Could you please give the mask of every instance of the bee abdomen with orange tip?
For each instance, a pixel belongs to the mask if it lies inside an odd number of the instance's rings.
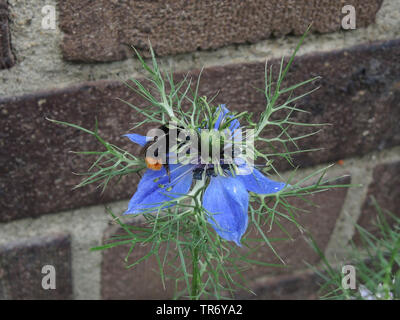
[[[147,168],[151,169],[152,170],[158,171],[162,169],[162,161],[163,160],[150,157],[145,157],[145,161]]]

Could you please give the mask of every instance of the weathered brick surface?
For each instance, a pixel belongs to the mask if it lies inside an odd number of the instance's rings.
[[[69,60],[82,61],[112,61],[122,59],[132,54],[129,48],[131,44],[146,54],[149,38],[157,54],[162,55],[169,55],[200,50],[213,49],[231,44],[252,43],[274,36],[279,36],[293,33],[298,35],[304,33],[309,24],[313,22],[312,31],[323,33],[340,30],[343,15],[341,10],[344,5],[353,5],[356,9],[357,27],[364,27],[373,22],[383,0],[302,0],[298,1],[262,0],[241,1],[237,0],[223,0],[197,1],[193,0],[143,1],[138,0],[120,1],[101,0],[97,1],[83,0],[68,0],[59,2],[61,27],[65,34],[62,46],[64,57]]]
[[[69,236],[63,235],[55,235],[46,237],[38,237],[26,240],[8,243],[0,246],[0,299],[43,299],[47,300],[52,299],[72,299],[71,251]],[[56,289],[52,289],[46,290],[42,288],[42,279],[47,273],[42,275],[42,268],[46,265],[51,265],[55,267],[56,277]]]
[[[107,299],[153,299],[172,298],[174,290],[174,280],[166,281],[166,291],[162,286],[158,266],[154,257],[142,262],[130,269],[126,269],[124,260],[129,250],[129,245],[109,249],[103,252],[102,279],[102,298]],[[347,190],[342,188],[307,197],[317,206],[306,205],[303,201],[291,200],[291,205],[310,211],[306,213],[300,213],[298,220],[302,226],[312,233],[314,239],[322,250],[326,247],[342,206]],[[319,256],[315,253],[294,224],[276,217],[293,239],[285,241],[273,242],[274,248],[287,264],[285,268],[271,267],[264,267],[253,265],[243,272],[242,275],[251,281],[265,275],[284,273],[291,273],[306,267],[304,261],[315,265],[319,260]],[[312,282],[310,277],[297,278],[277,276],[277,280],[271,284],[265,284],[258,281],[251,284],[250,288],[258,294],[260,299],[299,298],[303,295],[311,294],[315,286]],[[242,252],[248,258],[268,263],[281,264],[269,247],[266,245],[249,255],[250,249],[243,247]],[[128,265],[134,262],[149,252],[150,248],[148,245],[143,247],[136,246],[129,260]],[[272,231],[267,233],[269,226],[264,226],[263,230],[269,238],[287,238],[286,234],[275,224]],[[123,230],[112,227],[106,233],[105,240],[117,235],[127,235]],[[250,237],[261,239],[261,235],[256,232],[250,227]],[[177,251],[172,247],[168,260],[173,261]],[[166,267],[166,275],[177,277],[177,273],[170,273],[173,269]],[[344,178],[338,182],[345,184],[350,183],[350,178]],[[268,287],[273,287],[272,291],[266,293]],[[246,298],[251,297],[243,293]],[[187,262],[189,268],[191,262]],[[301,288],[303,282],[305,287]],[[279,288],[283,282],[283,287]]]
[[[287,76],[288,82],[283,85],[284,88],[318,75],[323,78],[316,83],[294,92],[299,95],[319,85],[320,89],[298,102],[296,106],[310,113],[294,113],[294,120],[305,123],[328,123],[332,125],[321,127],[323,131],[298,143],[303,148],[324,148],[322,152],[305,153],[295,157],[296,163],[302,166],[339,160],[351,156],[359,156],[374,150],[379,150],[400,144],[400,111],[398,107],[400,100],[400,41],[396,40],[372,45],[363,45],[343,50],[306,56],[298,58]],[[252,88],[263,88],[264,63],[250,63],[248,64],[230,65],[206,69],[201,78],[201,93],[211,96],[220,90],[215,102],[226,102],[231,109],[239,111],[248,110],[258,115],[265,104],[264,95]],[[296,127],[288,131],[292,137],[311,131]],[[279,73],[277,60],[269,62],[275,67],[275,75]],[[287,168],[285,160],[277,164],[282,168]]]
[[[12,67],[14,64],[14,58],[13,54],[11,50],[11,42],[10,37],[9,26],[8,9],[7,0],[0,0],[0,70],[3,69]]]
[[[138,119],[138,114],[115,98],[119,97],[140,106],[145,105],[137,95],[116,82],[95,82],[47,92],[8,98],[0,98],[0,123],[2,130],[0,134],[0,212],[0,222],[103,202],[127,198],[134,193],[137,180],[135,175],[124,177],[118,185],[110,187],[100,198],[100,192],[91,186],[77,191],[70,190],[81,178],[70,172],[84,172],[89,166],[89,161],[68,152],[72,150],[99,150],[100,146],[93,137],[76,130],[55,125],[46,121],[45,117],[66,121],[93,128],[95,116],[99,120],[100,132],[104,138],[134,153],[139,149],[121,137]],[[298,114],[295,119],[303,122],[322,123],[330,122],[333,126],[325,127],[322,132],[299,143],[302,148],[325,148],[323,152],[308,153],[295,159],[295,164],[304,166],[333,161],[397,145],[400,141],[400,128],[398,124],[400,117],[400,40],[370,45],[365,45],[342,51],[305,56],[297,59],[288,77],[291,83],[302,81],[312,76],[321,75],[320,88],[317,92],[301,100],[297,106],[311,112]],[[215,103],[227,103],[228,107],[237,111],[249,110],[258,115],[265,105],[264,95],[253,88],[263,88],[264,62],[206,68],[202,75],[201,95],[213,96],[219,90]],[[289,168],[277,159],[276,165],[282,169]],[[293,131],[292,135],[305,133],[309,131]],[[278,61],[270,61],[276,65]]]
[[[371,198],[373,195],[381,209],[389,211],[399,217],[400,217],[400,162],[392,162],[394,163],[382,164],[375,167],[373,173],[373,181],[369,186],[366,200],[363,205],[361,215],[357,223],[376,235],[379,234],[378,229],[375,225],[378,214],[376,207],[375,207]],[[391,221],[390,217],[386,215],[385,217],[390,221]],[[357,241],[361,240],[357,237],[356,237]]]
[[[260,279],[255,282],[252,286],[252,290],[256,295],[243,293],[237,298],[242,299],[273,300],[313,300],[318,299],[321,280],[319,276],[311,272],[305,272],[301,273],[296,273],[289,275],[282,275]]]
[[[36,216],[45,213],[126,198],[133,194],[137,180],[136,174],[126,177],[117,185],[110,185],[109,191],[101,195],[100,191],[95,185],[79,190],[71,190],[83,177],[72,174],[87,171],[93,159],[73,155],[69,151],[103,150],[101,145],[92,137],[75,130],[50,123],[46,117],[78,124],[94,130],[95,118],[101,123],[99,133],[107,139],[135,153],[139,152],[138,148],[121,136],[125,133],[139,117],[132,110],[114,98],[118,97],[128,99],[132,94],[118,83],[102,82],[82,85],[66,89],[2,100],[0,113],[2,132],[0,138],[0,191],[2,195],[0,202],[1,211],[0,222],[28,216]]]

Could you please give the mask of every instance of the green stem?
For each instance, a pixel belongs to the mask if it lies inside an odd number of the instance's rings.
[[[191,300],[199,300],[199,292],[200,288],[199,288],[201,281],[201,277],[199,265],[199,241],[201,234],[198,229],[193,232],[192,250],[192,272],[191,295]],[[199,191],[204,187],[204,182],[205,176],[203,179],[197,181],[193,189],[190,194],[191,195],[197,198],[198,202],[200,195]],[[192,204],[197,206],[195,198],[192,199]],[[196,208],[194,214],[197,214]]]
[[[197,246],[193,249],[192,260],[192,267],[193,271],[192,282],[191,299],[193,300],[198,300],[199,290],[200,273],[199,268],[199,250]]]

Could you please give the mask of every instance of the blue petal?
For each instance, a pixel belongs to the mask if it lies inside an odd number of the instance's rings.
[[[146,143],[151,141],[154,139],[151,137],[143,136],[139,134],[125,134],[124,136],[128,137],[131,141],[142,146],[142,147],[146,145]]]
[[[281,190],[285,187],[285,183],[281,182],[277,182],[269,179],[263,175],[259,170],[253,169],[251,174],[245,175],[237,175],[236,178],[240,180],[244,185],[248,191],[260,194],[268,194],[275,193]]]
[[[217,114],[219,111],[219,115],[214,127],[215,129],[219,129],[220,125],[224,122],[226,114],[229,113],[229,110],[227,109],[225,104],[221,104],[217,109]],[[240,127],[240,124],[238,120],[236,119],[235,118],[230,124],[229,128],[232,132]],[[228,116],[228,118],[232,118],[234,116]]]
[[[129,202],[128,209],[124,214],[134,214],[152,212],[157,211],[161,204],[188,192],[192,183],[192,165],[184,165],[178,164],[176,165],[170,164],[170,176],[169,178],[164,166],[160,171],[147,170],[138,184],[137,190]],[[163,208],[171,207],[173,204],[164,205]]]
[[[240,247],[240,239],[247,229],[248,219],[248,205],[249,195],[244,185],[238,179],[231,177],[225,177],[219,176],[212,179],[203,196],[203,207],[213,215],[208,218],[209,223],[213,226],[217,233],[223,238],[227,240],[236,242]]]

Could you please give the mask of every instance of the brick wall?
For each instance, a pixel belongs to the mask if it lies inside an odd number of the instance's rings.
[[[400,3],[396,0],[382,0],[248,1],[192,1],[28,0],[0,0],[0,299],[138,299],[171,297],[171,286],[163,291],[152,261],[127,271],[123,263],[128,249],[122,247],[102,252],[89,252],[90,248],[119,231],[105,212],[104,204],[110,205],[116,213],[123,212],[138,180],[129,176],[103,194],[91,187],[72,191],[79,178],[71,173],[83,171],[89,165],[84,159],[69,154],[70,150],[93,150],[98,146],[93,139],[74,130],[55,126],[46,121],[45,116],[90,127],[98,117],[103,136],[118,145],[136,152],[121,136],[138,116],[115,98],[129,100],[140,106],[142,101],[118,81],[132,77],[143,78],[137,59],[132,57],[129,45],[133,45],[145,54],[149,37],[161,63],[175,69],[177,79],[187,72],[196,75],[203,66],[201,93],[211,96],[219,91],[217,102],[226,103],[233,110],[260,111],[264,105],[263,96],[253,88],[262,86],[265,58],[275,65],[284,56],[288,56],[299,38],[312,20],[313,26],[288,76],[290,82],[297,82],[320,74],[320,90],[299,102],[308,113],[297,120],[333,124],[314,137],[304,140],[303,148],[323,147],[324,151],[295,158],[303,176],[321,166],[341,160],[329,173],[332,177],[347,174],[346,183],[361,184],[359,188],[332,191],[314,196],[315,207],[300,219],[330,258],[340,255],[354,234],[353,220],[372,230],[375,215],[369,199],[372,194],[383,207],[399,215],[400,153]],[[290,267],[283,269],[254,267],[248,271],[253,290],[263,299],[316,298],[316,278],[306,268],[304,261],[318,265],[319,259],[295,228],[287,226],[296,242],[279,244],[276,249]],[[343,5],[353,5],[356,10],[356,29],[344,31],[341,26]],[[42,290],[43,265],[55,265],[57,289]],[[42,9],[46,5],[55,8],[55,29],[43,28],[42,21],[46,14]],[[265,261],[276,262],[273,253],[264,247],[257,255]],[[271,230],[270,237],[280,237],[279,230]],[[239,297],[252,298],[244,293]]]

